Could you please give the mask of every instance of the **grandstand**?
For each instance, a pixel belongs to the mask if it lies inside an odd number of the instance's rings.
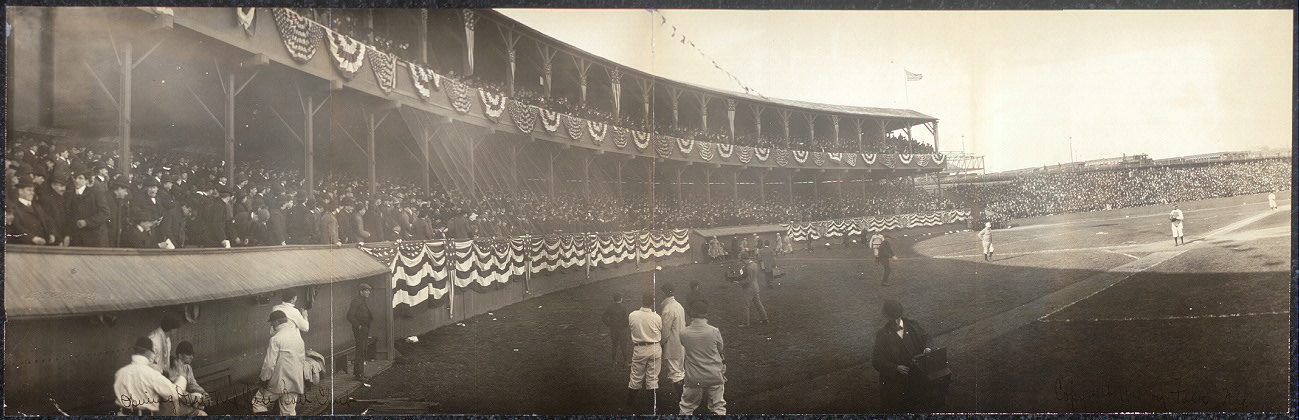
[[[955,335],[995,314],[1017,314],[1023,301],[1054,300],[1087,270],[1108,270],[1155,251],[1105,248],[1093,263],[1037,256],[1032,228],[1052,226],[1051,214],[1097,212],[1088,229],[1119,217],[1145,218],[1143,206],[1217,199],[1193,209],[1222,218],[1256,216],[1221,203],[1291,189],[1292,157],[1288,152],[1233,152],[1157,160],[1142,154],[986,175],[983,156],[939,149],[938,118],[913,110],[827,104],[754,96],[657,77],[580,50],[492,10],[249,8],[10,8],[6,182],[9,192],[33,182],[36,203],[50,218],[45,225],[7,216],[5,414],[104,414],[114,412],[113,372],[128,361],[134,342],[171,314],[185,321],[171,342],[193,342],[195,377],[211,394],[211,414],[248,414],[268,336],[265,319],[280,295],[294,295],[315,327],[302,334],[307,347],[325,357],[326,375],[302,400],[301,413],[391,414],[488,412],[497,413],[609,414],[603,395],[577,404],[571,395],[606,385],[569,371],[592,372],[586,347],[599,335],[583,329],[591,305],[615,291],[632,297],[660,281],[720,280],[719,266],[703,263],[706,239],[787,238],[816,254],[785,257],[804,269],[772,306],[852,333],[827,332],[790,322],[774,333],[727,335],[727,346],[771,374],[732,364],[741,403],[785,413],[805,402],[763,397],[790,389],[865,388],[820,386],[853,367],[868,329],[846,314],[874,313],[881,295],[914,293],[910,288],[859,296],[857,280],[877,274],[858,238],[872,232],[894,232],[900,255],[935,266],[899,275],[940,296],[928,311],[958,319],[940,332]],[[359,349],[345,314],[359,284],[373,286],[374,388],[365,388],[344,371]],[[1006,232],[1005,248],[1028,257],[1003,266],[960,262],[964,229],[984,220],[1032,227]],[[101,240],[84,233],[75,216],[55,214],[77,174],[88,174],[91,193],[103,198]],[[957,281],[990,270],[1007,284],[970,290]],[[143,221],[160,222],[142,247],[122,235]],[[392,400],[419,392],[448,396],[444,406]],[[723,284],[713,281],[705,289],[730,305]],[[932,143],[915,140],[911,130],[929,130]],[[1014,396],[995,395],[997,404],[1013,405]],[[531,394],[509,388],[523,385],[544,389]],[[7,214],[24,205],[11,194]]]
[[[99,413],[113,405],[102,393],[136,337],[165,313],[188,315],[181,337],[204,349],[195,362],[198,380],[230,401],[249,390],[263,336],[237,333],[248,341],[220,339],[235,331],[259,331],[272,292],[287,290],[338,307],[356,283],[373,283],[381,303],[378,359],[392,359],[394,338],[422,333],[535,296],[652,267],[690,262],[685,250],[698,246],[688,228],[783,223],[950,210],[899,179],[943,171],[935,118],[912,110],[844,106],[754,97],[655,77],[578,50],[490,10],[431,10],[146,7],[140,8],[11,8],[15,36],[10,38],[7,187],[34,181],[42,207],[54,197],[47,187],[88,171],[97,188],[128,191],[120,200],[103,191],[111,209],[103,241],[85,242],[69,218],[34,228],[23,222],[9,225],[6,269],[10,344],[6,353],[6,401],[9,413]],[[355,345],[325,329],[304,334],[307,343],[340,367]],[[143,220],[159,220],[159,249],[127,249],[121,233]],[[137,213],[151,182],[161,185],[159,214]],[[344,328],[343,309],[310,312],[315,324]],[[935,144],[921,144],[909,136],[915,125],[930,130]],[[316,231],[324,212],[336,215],[337,232]],[[32,238],[48,235],[64,247],[32,245]],[[468,231],[458,230],[459,217],[471,220]],[[308,266],[284,267],[286,257]],[[70,303],[65,295],[95,296]],[[222,267],[264,268],[247,273]]]

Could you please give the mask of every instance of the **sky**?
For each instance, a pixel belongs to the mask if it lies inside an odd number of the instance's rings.
[[[1292,11],[864,11],[583,10],[502,9],[503,14],[581,49],[658,76],[730,91],[743,91],[739,82],[766,96],[832,104],[911,109],[939,118],[939,149],[984,155],[987,172],[1144,153],[1155,159],[1224,151],[1292,148]],[[919,141],[933,141],[927,130],[916,126],[911,132]],[[905,82],[905,71],[924,75],[921,81]]]

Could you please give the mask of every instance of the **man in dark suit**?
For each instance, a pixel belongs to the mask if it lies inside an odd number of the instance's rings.
[[[351,326],[356,348],[353,367],[354,378],[360,381],[364,381],[364,363],[369,358],[370,336],[370,328],[373,318],[368,302],[371,291],[371,285],[364,283],[360,283],[357,295],[353,297],[346,317]]]
[[[51,245],[57,242],[53,222],[43,209],[34,202],[35,196],[35,187],[32,182],[25,177],[16,184],[17,197],[8,204],[14,217],[14,230],[21,233],[10,232],[11,235],[19,234],[23,236],[15,236],[15,241],[10,243],[16,243],[40,245]]]
[[[903,309],[899,301],[887,300],[883,304],[882,313],[887,322],[876,332],[871,360],[873,366],[879,373],[881,404],[885,412],[916,412],[924,408],[925,392],[928,383],[924,375],[914,361],[914,357],[930,352],[931,339],[916,321],[903,317]]]
[[[130,219],[136,223],[124,228],[121,237],[121,241],[118,247],[140,249],[159,248],[157,236],[153,228],[157,222],[146,210],[138,209],[132,215]]]
[[[896,258],[889,241],[890,235],[884,235],[884,238],[880,244],[876,258],[877,263],[881,265],[883,269],[882,281],[882,285],[886,286],[890,285],[889,278],[892,271],[891,268],[890,261]]]
[[[605,309],[602,315],[602,321],[608,329],[612,344],[612,359],[618,368],[626,368],[630,362],[631,344],[631,338],[629,330],[629,320],[628,316],[630,312],[622,303],[623,299],[621,293],[615,293],[612,302]]]
[[[758,252],[758,256],[764,276],[766,279],[766,285],[768,289],[772,288],[774,276],[774,270],[776,266],[776,262],[774,257],[774,253],[769,242],[763,242]],[[760,239],[755,239],[755,241],[760,241]]]
[[[188,199],[182,199],[173,207],[167,210],[163,217],[161,222],[158,227],[158,235],[157,239],[160,241],[170,241],[170,245],[175,248],[181,248],[185,247],[188,241],[187,228],[193,213],[193,209],[192,205]]]
[[[469,239],[473,239],[473,234],[470,222],[466,216],[468,212],[464,211],[459,211],[448,223],[448,236],[452,239],[460,240]]]
[[[66,175],[53,178],[44,191],[38,191],[38,204],[50,218],[56,241],[59,245],[68,246],[68,227],[69,223],[68,212],[70,199],[66,189],[71,180]]]
[[[154,177],[145,177],[143,183],[143,190],[130,200],[133,214],[142,212],[145,216],[153,220],[158,220],[162,218],[165,208],[164,203],[159,194],[160,193],[159,184]]]
[[[110,246],[115,247],[121,247],[121,233],[131,226],[128,220],[131,213],[130,186],[125,181],[115,180],[110,182],[109,190],[111,194],[110,203],[111,212],[110,217],[107,223],[110,237]]]
[[[309,213],[310,209],[305,206],[306,200],[305,195],[292,198],[287,202],[289,203],[283,210],[286,218],[288,239],[288,243],[293,244],[308,244],[313,243],[314,231],[314,225],[309,224]]]
[[[69,197],[69,224],[68,228],[71,238],[70,245],[85,247],[103,247],[110,246],[107,223],[111,216],[111,211],[105,195],[97,191],[89,185],[89,177],[93,176],[93,172],[87,171],[74,167],[74,188]]]

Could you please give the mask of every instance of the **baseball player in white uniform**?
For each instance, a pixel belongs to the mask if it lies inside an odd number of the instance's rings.
[[[1170,219],[1172,233],[1176,247],[1178,244],[1184,245],[1183,230],[1183,222],[1184,216],[1182,211],[1175,205],[1173,209],[1170,213]]]
[[[1271,210],[1275,211],[1277,208],[1276,196],[1275,193],[1269,193],[1268,198],[1269,205]]]
[[[985,261],[990,261],[994,251],[991,235],[991,223],[986,221],[984,229],[978,232],[977,234],[981,241],[983,253],[985,257]]]

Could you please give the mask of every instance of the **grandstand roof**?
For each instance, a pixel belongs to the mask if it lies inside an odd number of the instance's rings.
[[[509,26],[516,25],[525,28],[530,35],[543,41],[557,45],[593,59],[607,67],[616,67],[644,78],[652,78],[658,83],[674,84],[684,88],[710,92],[718,96],[726,96],[745,101],[766,103],[772,105],[821,112],[875,118],[916,120],[916,122],[924,122],[937,121],[937,118],[913,110],[905,109],[879,108],[809,102],[797,100],[767,97],[694,84],[665,78],[634,69],[630,67],[589,52],[553,37],[501,13],[491,9],[490,17],[504,21]]]
[[[232,249],[209,249],[147,250],[92,248],[64,248],[8,245],[5,250],[5,314],[12,319],[61,316],[99,312],[131,310],[185,304],[266,293],[306,285],[332,283],[389,273],[388,268],[355,247],[320,246],[259,247]]]

